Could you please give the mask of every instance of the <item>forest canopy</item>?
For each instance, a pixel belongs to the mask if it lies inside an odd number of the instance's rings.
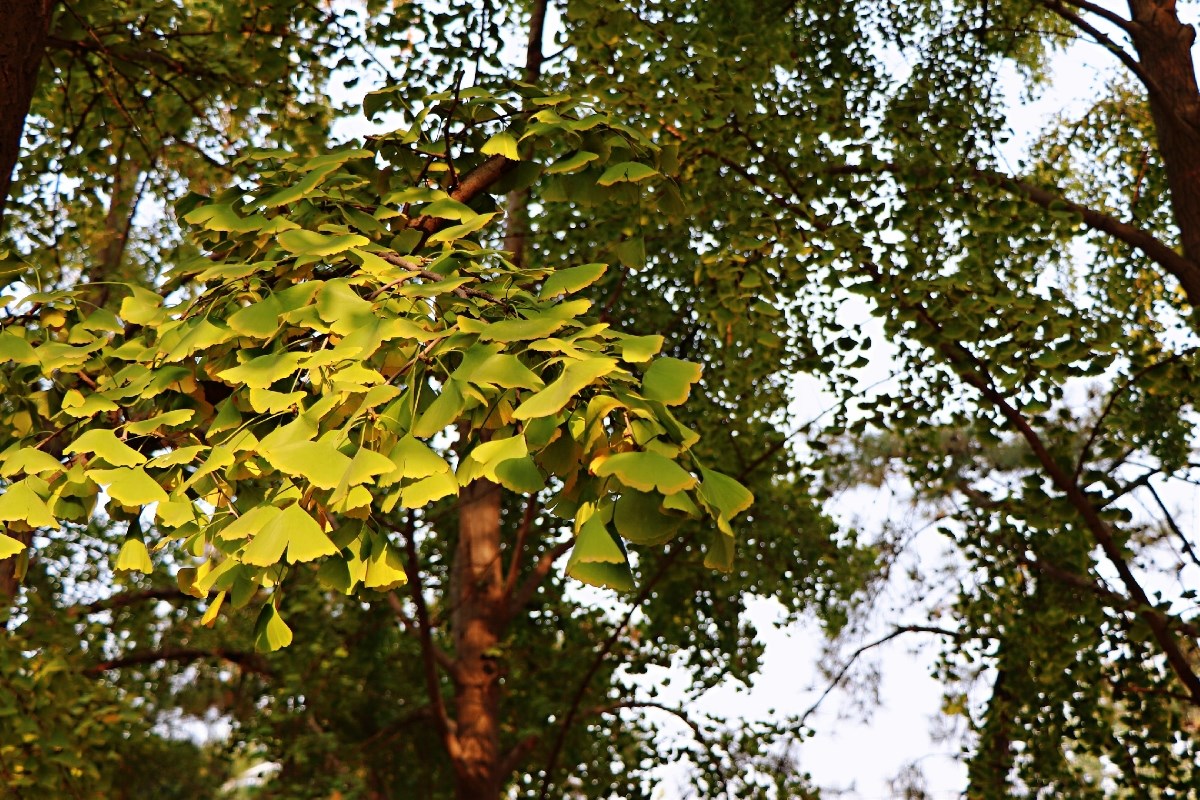
[[[819,797],[822,787],[803,768],[811,714],[785,707],[765,718],[701,713],[699,700],[715,687],[753,686],[765,663],[754,603],[769,601],[779,626],[816,625],[828,641],[828,686],[851,682],[859,658],[898,638],[930,642],[965,766],[964,796],[1185,797],[1200,791],[1195,531],[1197,315],[1200,292],[1200,100],[1193,57],[1197,4],[1158,0],[938,0],[382,2],[12,0],[0,27],[0,511],[0,778],[14,797],[312,798]],[[1056,86],[1055,55],[1085,47],[1107,62],[1103,82]],[[1050,91],[1071,101],[1029,136],[1020,98]],[[846,507],[875,508],[900,497],[904,515],[847,514]],[[902,615],[882,600],[898,591],[909,599]],[[924,797],[915,773],[901,791]]]

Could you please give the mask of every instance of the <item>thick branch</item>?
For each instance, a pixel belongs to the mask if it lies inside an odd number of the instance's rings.
[[[50,23],[56,0],[5,0],[3,21],[0,25],[0,232],[3,227],[3,212],[11,187],[12,176],[19,158],[21,140],[36,86],[38,72],[45,52]]]
[[[84,674],[97,675],[110,670],[156,663],[162,661],[172,661],[182,663],[214,659],[236,664],[245,671],[267,676],[273,674],[258,654],[223,649],[167,648],[161,650],[138,653],[98,663],[83,670]]]
[[[980,170],[976,174],[985,181],[1020,195],[1043,208],[1060,207],[1079,215],[1086,226],[1094,230],[1105,233],[1138,250],[1160,266],[1179,281],[1191,305],[1200,309],[1200,265],[1183,256],[1148,232],[1090,207],[1066,200],[1059,194],[1028,182],[996,172]]]

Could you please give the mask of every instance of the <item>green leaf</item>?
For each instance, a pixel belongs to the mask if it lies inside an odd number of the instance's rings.
[[[491,137],[481,148],[480,152],[485,155],[499,155],[514,161],[520,160],[517,140],[512,134],[506,131],[502,131]]]
[[[511,491],[518,493],[530,494],[543,490],[546,485],[545,479],[529,455],[503,461],[496,465],[492,471],[495,477],[496,481]]]
[[[372,553],[366,564],[366,571],[363,581],[363,585],[368,588],[384,591],[407,583],[407,577],[401,556],[391,544],[379,538],[373,538],[372,545]]]
[[[599,155],[595,153],[587,151],[578,151],[572,155],[555,163],[546,169],[546,174],[558,174],[575,172],[583,168],[588,164],[598,159]]]
[[[259,651],[272,652],[290,645],[293,639],[292,631],[283,620],[272,603],[267,603],[262,609],[255,625],[255,646]]]
[[[622,493],[614,506],[613,523],[617,531],[625,540],[639,545],[652,546],[663,544],[675,535],[683,520],[679,517],[665,515],[661,509],[662,498],[657,495],[630,490]]]
[[[428,244],[434,244],[452,241],[463,238],[485,227],[497,214],[493,213],[479,215],[474,219],[459,225],[446,228],[430,236],[428,240]]]
[[[118,554],[114,567],[117,572],[139,572],[147,575],[152,572],[153,566],[146,545],[140,539],[132,538],[124,542]]]
[[[618,334],[617,338],[622,348],[622,358],[626,361],[632,363],[640,363],[648,361],[660,351],[664,343],[664,337],[659,335],[633,336]]]
[[[339,168],[339,163],[327,163],[311,170],[299,181],[291,186],[282,188],[258,203],[264,208],[272,208],[292,203],[311,195],[327,176]]]
[[[538,297],[548,299],[564,294],[571,294],[592,284],[602,276],[607,269],[607,265],[602,263],[594,263],[570,268],[558,269],[549,276],[544,283]]]
[[[0,333],[0,363],[5,362],[24,364],[36,364],[38,360],[35,350],[28,341],[10,332],[7,331]]]
[[[616,246],[614,251],[619,262],[630,269],[637,270],[642,269],[646,263],[645,243],[643,237],[637,236],[625,240]]]
[[[602,514],[597,512],[592,514],[579,528],[570,561],[578,563],[620,563],[626,561],[626,555],[604,523]]]
[[[734,543],[733,538],[719,531],[713,531],[710,535],[708,546],[705,550],[704,566],[708,568],[728,572],[732,570],[734,559]]]
[[[515,419],[524,420],[556,414],[563,408],[585,388],[601,377],[608,374],[618,367],[615,359],[599,357],[581,361],[572,362],[565,368],[562,375],[544,389],[533,395],[519,406],[512,414]]]
[[[146,462],[146,457],[121,441],[112,430],[104,429],[93,429],[84,433],[64,448],[64,453],[91,453],[113,466],[137,466]]]
[[[451,379],[446,381],[441,392],[425,411],[411,431],[413,435],[422,438],[429,438],[440,432],[457,420],[467,404],[457,380]]]
[[[400,498],[404,506],[408,508],[420,508],[435,500],[457,494],[459,487],[458,483],[453,474],[448,471],[418,481],[402,490]]]
[[[658,401],[670,406],[679,405],[686,401],[692,384],[699,380],[702,368],[697,364],[668,357],[655,359],[643,377],[643,394],[648,399]]]
[[[0,496],[0,521],[22,521],[33,527],[58,527],[58,523],[51,513],[46,503],[34,489],[30,482],[32,480],[46,486],[40,479],[28,479],[9,485]]]
[[[285,231],[277,236],[276,240],[285,251],[298,255],[305,256],[323,257],[337,254],[352,248],[361,247],[369,244],[370,240],[360,235],[355,234],[331,235],[301,229]]]
[[[702,499],[728,520],[750,507],[754,499],[752,493],[736,480],[722,473],[700,467],[701,481],[698,491]]]
[[[592,473],[600,477],[614,476],[628,487],[647,492],[656,490],[662,494],[668,495],[692,488],[697,481],[677,463],[657,453],[651,452],[626,452],[616,454],[592,463]]]
[[[607,168],[597,181],[600,186],[610,186],[620,182],[637,182],[659,174],[657,170],[645,164],[638,162],[621,162]]]

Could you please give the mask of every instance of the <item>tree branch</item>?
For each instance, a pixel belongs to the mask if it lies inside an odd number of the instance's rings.
[[[552,568],[555,561],[574,546],[574,539],[569,539],[555,545],[542,556],[510,599],[508,605],[508,615],[511,617],[524,608]]]
[[[596,655],[573,696],[567,712],[563,719],[547,760],[539,795],[539,800],[546,800],[555,768],[567,735],[579,711],[580,705],[591,681],[599,670],[605,659],[613,649],[628,626],[635,612],[652,592],[654,587],[684,550],[678,547],[666,555],[654,574],[644,585],[632,601],[628,610],[621,622],[604,643]]]
[[[182,602],[198,599],[173,587],[164,587],[134,592],[120,593],[107,598],[83,605],[73,606],[65,610],[66,614],[71,617],[77,617],[125,607],[148,601],[160,601]]]
[[[183,663],[213,659],[234,663],[246,671],[266,676],[273,674],[258,654],[220,648],[210,649],[184,648],[167,648],[160,650],[135,653],[123,657],[101,662],[83,669],[83,675],[98,675],[104,672],[120,668],[150,664],[162,661],[173,661]]]
[[[442,694],[437,669],[436,646],[432,640],[432,628],[428,611],[424,598],[419,556],[416,548],[413,517],[409,515],[406,530],[398,532],[402,537],[406,553],[405,570],[416,610],[426,688],[432,708],[435,725],[452,760],[458,760],[460,748],[455,731],[455,724],[449,717]]]

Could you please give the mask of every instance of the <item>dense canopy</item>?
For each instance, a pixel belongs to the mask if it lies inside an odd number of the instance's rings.
[[[821,788],[800,768],[809,719],[786,707],[768,719],[708,718],[692,702],[716,685],[753,684],[764,654],[748,605],[768,598],[785,624],[816,620],[835,646],[867,632],[936,638],[946,714],[964,720],[965,796],[1184,797],[1200,791],[1195,735],[1200,694],[1195,605],[1200,545],[1186,520],[1197,475],[1195,398],[1200,259],[1200,97],[1192,55],[1197,4],[1158,0],[900,0],[681,0],[460,3],[15,0],[0,23],[0,200],[4,282],[0,356],[0,778],[16,797],[652,797],[684,771],[696,797],[815,797]],[[1055,54],[1087,48],[1107,60],[1102,83],[1056,85]],[[901,496],[906,520],[844,514],[847,501]],[[1049,89],[1064,108],[1031,134],[1021,99]],[[915,598],[901,619],[877,599],[898,585]],[[664,675],[684,682],[682,704],[656,684]],[[869,641],[828,677],[846,681]],[[943,547],[915,546],[927,527]]]

